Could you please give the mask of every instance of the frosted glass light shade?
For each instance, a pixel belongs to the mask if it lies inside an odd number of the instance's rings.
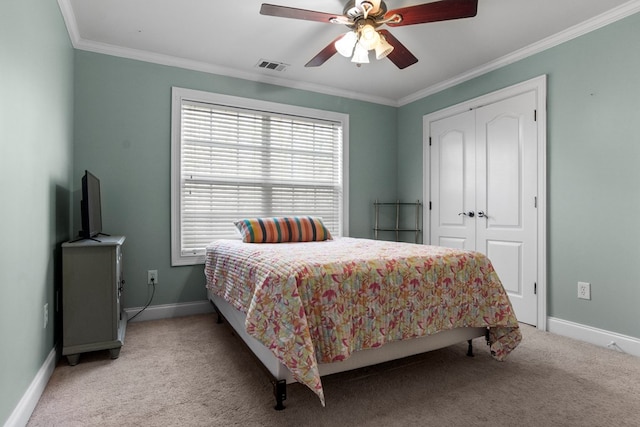
[[[358,64],[369,63],[368,50],[359,42],[358,42],[355,47],[354,53],[351,62],[358,63]]]
[[[376,59],[380,60],[380,59],[384,58],[388,55],[393,51],[394,47],[387,42],[384,36],[380,36],[380,41],[378,44],[375,48],[376,55]]]
[[[367,50],[373,49],[377,46],[380,41],[380,36],[379,34],[372,25],[367,24],[362,27],[360,31],[360,37],[359,41],[363,46]]]
[[[338,53],[339,53],[343,56],[347,57],[351,57],[353,53],[355,45],[357,41],[357,36],[354,31],[350,31],[345,33],[343,37],[336,41],[334,45]]]

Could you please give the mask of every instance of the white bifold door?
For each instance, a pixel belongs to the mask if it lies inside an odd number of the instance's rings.
[[[537,216],[538,176],[537,155],[536,94],[532,91],[452,116],[430,122],[430,244],[479,251],[488,256],[509,296],[519,321],[537,325]]]

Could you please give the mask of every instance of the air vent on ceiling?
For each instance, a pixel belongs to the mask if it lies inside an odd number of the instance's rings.
[[[260,59],[256,65],[257,68],[262,68],[277,71],[284,71],[288,66],[288,64],[283,63],[279,62],[262,59]]]

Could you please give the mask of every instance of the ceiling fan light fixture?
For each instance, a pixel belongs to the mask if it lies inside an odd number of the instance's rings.
[[[376,30],[371,24],[367,24],[362,26],[360,30],[360,36],[359,41],[365,49],[369,50],[375,48],[380,42],[380,34]]]
[[[336,41],[334,45],[338,53],[345,57],[352,57],[357,40],[357,35],[354,31],[350,31],[345,33],[343,37]]]
[[[355,47],[353,55],[351,62],[353,62],[359,64],[365,64],[369,63],[369,60],[368,49],[363,46],[360,42],[358,42]]]
[[[380,36],[380,41],[376,47],[375,46],[376,59],[380,60],[384,58],[388,55],[393,51],[394,47],[387,42],[385,37],[384,36]]]

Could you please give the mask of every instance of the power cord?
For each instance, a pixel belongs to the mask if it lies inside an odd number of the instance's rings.
[[[151,279],[151,284],[153,287],[151,296],[149,300],[145,306],[133,316],[132,317],[128,319],[128,322],[133,320],[134,319],[140,314],[149,306],[153,299],[155,292],[155,281],[152,277]]]

